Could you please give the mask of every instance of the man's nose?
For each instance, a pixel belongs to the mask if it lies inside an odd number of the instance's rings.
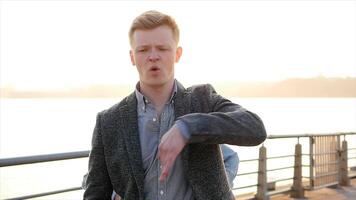
[[[159,60],[160,58],[160,57],[157,51],[153,50],[152,50],[149,55],[149,61],[151,62],[155,62]]]

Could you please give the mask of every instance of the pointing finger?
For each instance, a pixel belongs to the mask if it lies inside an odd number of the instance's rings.
[[[165,180],[166,180],[166,179],[168,176],[171,165],[171,161],[166,161],[168,162],[164,162],[166,163],[162,165],[162,171],[159,179],[161,182]]]

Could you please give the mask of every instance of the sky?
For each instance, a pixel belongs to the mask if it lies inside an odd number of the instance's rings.
[[[133,19],[146,10],[156,10],[167,13],[175,18],[180,28],[181,34],[180,45],[184,49],[180,62],[176,64],[176,76],[181,82],[191,84],[210,82],[214,84],[235,81],[276,81],[294,77],[306,78],[319,76],[334,77],[356,77],[356,1],[323,1],[319,0],[303,1],[102,1],[86,1],[82,0],[70,1],[11,1],[1,0],[0,6],[0,86],[10,86],[21,89],[51,89],[81,87],[97,84],[135,84],[138,80],[136,69],[130,64],[129,53],[128,30]]]

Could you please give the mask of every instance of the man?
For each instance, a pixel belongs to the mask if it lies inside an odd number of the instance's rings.
[[[137,17],[133,22],[129,32],[131,48],[130,53],[131,62],[137,68],[139,75],[139,81],[134,92],[119,103],[108,109],[98,114],[96,124],[93,135],[91,152],[89,158],[89,170],[85,185],[84,199],[110,199],[113,190],[125,200],[180,199],[178,200],[234,199],[233,195],[229,186],[219,145],[224,143],[236,145],[249,146],[258,145],[266,139],[266,132],[262,122],[257,115],[226,99],[216,93],[210,84],[194,86],[186,89],[174,78],[174,64],[179,61],[182,54],[182,48],[178,46],[179,38],[179,30],[174,20],[169,16],[156,11],[148,11]]]

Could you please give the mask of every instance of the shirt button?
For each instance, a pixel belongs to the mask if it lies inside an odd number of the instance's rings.
[[[154,123],[157,119],[155,118],[153,118]]]
[[[160,195],[163,195],[164,193],[162,189],[160,192]]]

